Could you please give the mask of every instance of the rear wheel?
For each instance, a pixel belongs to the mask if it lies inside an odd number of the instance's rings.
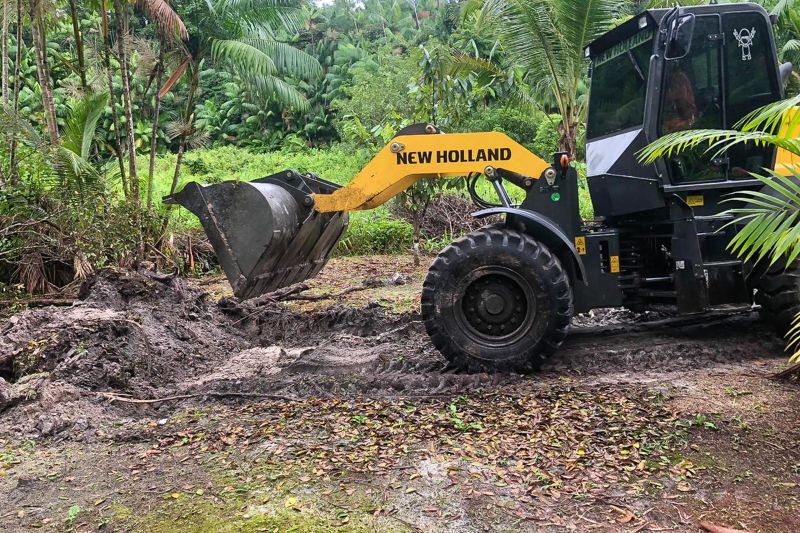
[[[783,336],[788,332],[796,315],[800,312],[800,263],[797,262],[785,269],[781,263],[772,266],[757,279],[756,286],[755,302],[761,306],[760,312],[762,319],[770,324],[775,328],[777,333]]]
[[[567,334],[573,310],[571,286],[565,271],[558,259],[547,247],[527,235],[514,230],[489,227],[474,232],[454,242],[443,250],[431,267],[423,287],[422,298],[422,312],[425,325],[435,347],[457,367],[471,371],[529,371],[539,368],[546,358],[557,350]]]

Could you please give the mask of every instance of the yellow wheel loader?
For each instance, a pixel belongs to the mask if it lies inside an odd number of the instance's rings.
[[[376,208],[421,180],[468,176],[468,190],[478,209],[474,217],[504,216],[504,221],[458,238],[437,256],[423,285],[421,312],[433,344],[451,363],[470,371],[535,370],[565,340],[573,313],[604,307],[672,306],[679,313],[698,313],[733,304],[750,306],[756,297],[765,316],[782,327],[800,307],[800,275],[797,270],[761,272],[730,254],[726,246],[737,230],[720,202],[727,193],[763,187],[750,173],[769,168],[789,170],[799,164],[790,154],[759,145],[741,145],[712,157],[701,150],[663,158],[652,165],[640,164],[636,155],[645,145],[670,132],[698,128],[730,128],[751,110],[781,99],[791,64],[778,65],[771,21],[764,9],[754,3],[648,10],[587,45],[592,84],[587,123],[588,186],[597,220],[584,224],[578,213],[578,177],[566,154],[558,153],[546,162],[501,132],[446,134],[430,123],[411,126],[398,133],[348,185],[341,187],[313,175],[289,170],[250,182],[231,181],[207,186],[191,183],[164,201],[182,205],[198,216],[237,297],[250,298],[317,275],[348,226],[348,212]],[[475,191],[478,179],[491,182],[497,198],[484,199]],[[525,200],[514,206],[507,185],[523,189]]]

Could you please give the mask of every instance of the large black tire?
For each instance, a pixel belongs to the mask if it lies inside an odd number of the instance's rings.
[[[800,312],[800,263],[795,263],[785,270],[783,264],[779,263],[758,276],[755,285],[756,290],[755,301],[761,307],[760,313],[763,320],[773,326],[778,334],[784,336],[790,329],[795,316]]]
[[[526,234],[505,228],[487,227],[471,233],[451,244],[441,252],[431,267],[424,283],[422,294],[422,315],[426,329],[434,345],[455,367],[472,372],[525,372],[538,369],[548,356],[554,353],[566,337],[573,312],[572,291],[568,277],[558,258],[544,245]]]

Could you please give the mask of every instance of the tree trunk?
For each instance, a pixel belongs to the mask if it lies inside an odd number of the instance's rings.
[[[55,145],[60,144],[60,138],[50,80],[49,68],[47,62],[46,37],[42,27],[39,7],[41,0],[31,0],[30,5],[30,14],[33,42],[37,67],[37,74],[40,85],[45,116],[51,143]]]
[[[578,125],[576,122],[569,119],[562,119],[558,126],[559,140],[559,151],[568,153],[571,159],[577,158],[577,139]]]
[[[104,55],[104,64],[107,75],[108,86],[109,90],[109,101],[111,109],[112,121],[115,137],[117,157],[123,194],[126,199],[130,196],[126,177],[126,173],[124,159],[124,151],[121,139],[119,125],[116,103],[116,97],[113,84],[113,73],[111,67],[111,50],[109,32],[108,10],[106,0],[101,0],[102,35]]]
[[[69,0],[70,12],[74,37],[76,44],[76,50],[79,66],[79,74],[81,82],[81,87],[85,92],[87,89],[86,70],[85,63],[83,43],[78,15],[77,3],[76,0]]]
[[[126,129],[128,150],[130,195],[133,202],[134,209],[138,212],[140,207],[139,186],[138,182],[135,139],[135,126],[133,122],[130,82],[130,73],[126,47],[124,42],[127,35],[127,9],[120,0],[114,0],[114,7],[117,32],[117,45],[123,88],[123,103],[126,120]]]
[[[19,111],[19,96],[21,88],[21,72],[22,50],[22,23],[23,17],[21,0],[17,0],[16,5],[16,22],[17,26],[16,31],[16,50],[14,80],[14,114],[17,115]],[[19,178],[16,155],[17,151],[17,142],[16,138],[12,138],[10,147],[9,168],[9,172],[10,180],[12,184],[17,182]]]
[[[157,147],[157,140],[159,123],[161,99],[159,95],[164,69],[164,52],[165,44],[162,40],[160,44],[159,57],[157,65],[157,69],[155,87],[155,96],[153,125],[151,139],[149,167],[147,190],[147,208],[149,211],[152,207],[152,198],[156,155]]]
[[[2,41],[2,102],[3,110],[7,112],[9,105],[9,97],[8,93],[9,89],[9,61],[8,52],[9,30],[9,4],[12,0],[3,0]]]
[[[138,179],[135,128],[132,109],[132,96],[130,78],[130,67],[126,41],[129,34],[129,27],[128,4],[118,0],[114,0],[115,14],[117,25],[118,40],[117,40],[123,85],[123,103],[126,119],[126,126],[128,153],[130,196],[133,202],[136,248],[135,263],[136,267],[144,259],[145,243],[145,238],[142,224],[141,199]]]
[[[182,162],[184,157],[186,145],[186,137],[183,137],[180,142],[179,149],[177,154],[176,165],[170,189],[170,195],[175,193],[176,191],[180,176],[182,166]]]
[[[193,115],[194,99],[196,91],[199,86],[199,73],[196,69],[196,65],[190,63],[189,67],[191,76],[191,80],[185,113],[185,120],[187,127],[193,122]],[[187,136],[185,133],[181,139],[177,156],[176,164],[171,185],[169,194],[171,195],[175,193],[179,182],[183,160],[187,144]],[[172,204],[170,204],[163,218],[159,242],[163,244],[169,221],[169,214]]]
[[[184,119],[188,129],[191,129],[194,115],[193,112],[195,95],[199,85],[199,73],[196,69],[196,65],[190,65],[191,73],[191,82],[186,106]],[[174,194],[176,190],[179,180],[183,156],[186,148],[187,134],[184,134],[181,140],[174,174],[170,190],[170,194]]]
[[[9,107],[9,98],[8,94],[9,86],[9,63],[8,52],[9,30],[9,2],[12,0],[3,0],[2,27],[2,59],[2,72],[1,76],[2,105],[3,111],[8,111]],[[7,179],[4,169],[0,166],[0,188],[5,186]],[[9,176],[11,169],[9,165]]]

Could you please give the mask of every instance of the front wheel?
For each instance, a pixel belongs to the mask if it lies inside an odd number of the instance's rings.
[[[422,299],[422,314],[426,329],[435,347],[455,366],[470,371],[528,371],[538,369],[547,357],[556,351],[566,337],[573,311],[571,286],[567,274],[557,257],[545,246],[524,233],[504,228],[488,227],[469,234],[446,247],[433,263],[423,286]]]

